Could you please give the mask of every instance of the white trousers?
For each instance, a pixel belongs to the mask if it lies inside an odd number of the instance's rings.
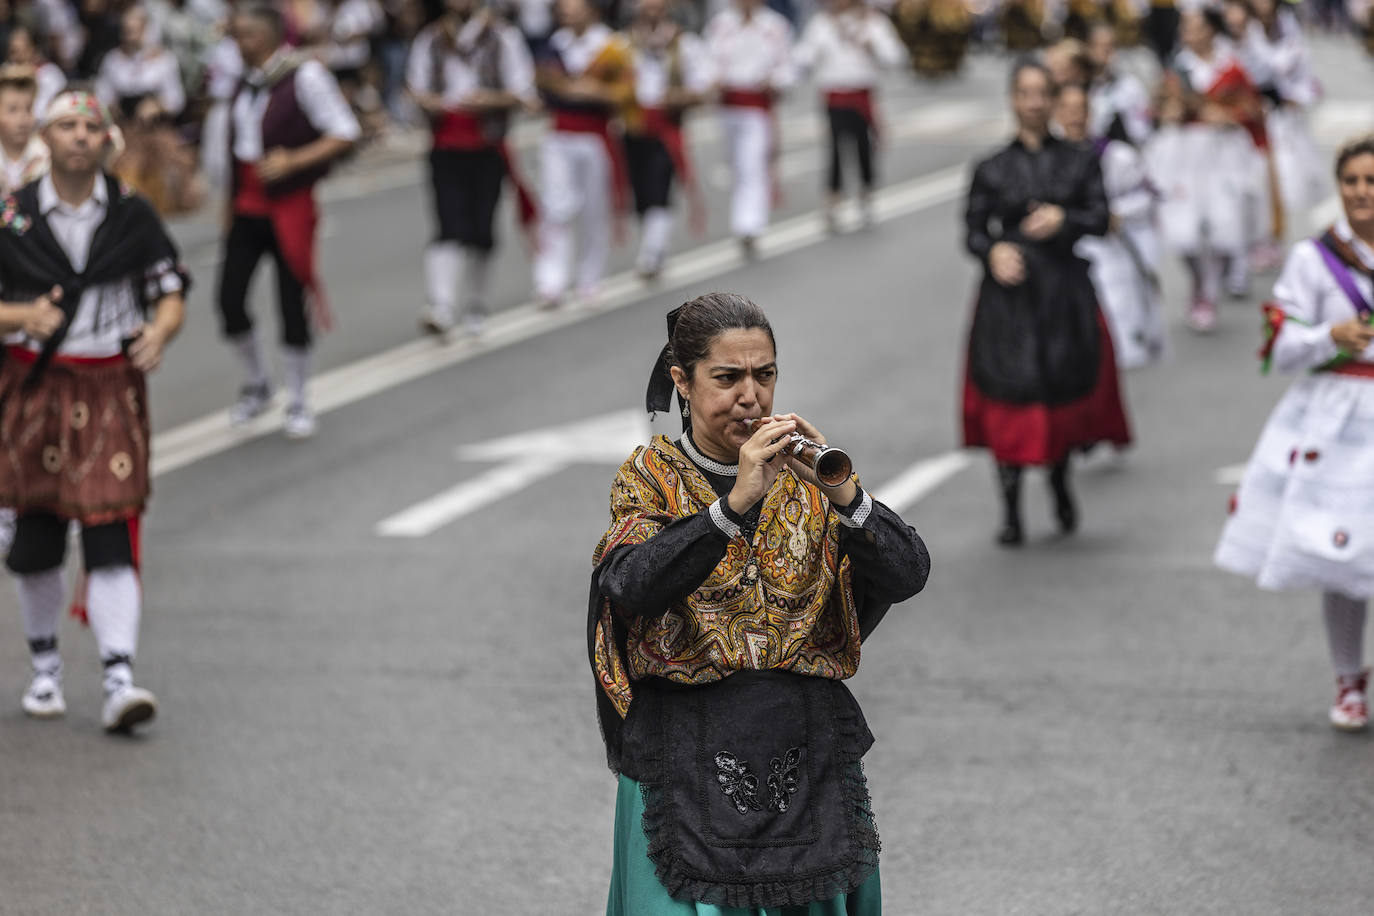
[[[534,261],[534,287],[540,299],[555,300],[564,296],[570,285],[579,240],[574,226],[580,218],[580,256],[577,260],[577,287],[580,294],[592,294],[604,275],[610,246],[612,169],[602,137],[593,134],[562,132],[552,132],[544,138],[541,154],[541,188],[542,220],[539,251]]]
[[[762,234],[768,223],[772,192],[769,162],[772,140],[772,118],[770,113],[761,109],[727,106],[722,109],[722,121],[733,178],[730,224],[732,234],[738,238],[756,237]]]

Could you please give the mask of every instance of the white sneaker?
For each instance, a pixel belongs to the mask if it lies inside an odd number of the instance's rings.
[[[463,311],[463,324],[465,332],[468,336],[475,338],[480,337],[484,334],[489,313],[485,307],[480,305],[473,305]]]
[[[21,705],[24,712],[33,718],[55,718],[63,716],[67,710],[59,676],[46,672],[35,672],[32,681],[22,696]]]
[[[317,421],[312,411],[306,405],[294,405],[287,408],[284,424],[284,435],[289,439],[297,440],[306,439],[314,436],[317,430]]]
[[[155,697],[150,691],[128,684],[119,687],[106,696],[102,713],[102,725],[107,732],[122,732],[131,730],[134,726],[147,722],[155,717],[157,710],[157,702]]]
[[[245,425],[265,411],[271,403],[271,389],[267,383],[246,385],[241,389],[238,399],[229,411],[229,419],[232,426],[237,427]]]
[[[451,318],[441,314],[432,307],[428,307],[421,312],[420,327],[423,333],[440,338],[445,338],[452,329],[454,324]]]

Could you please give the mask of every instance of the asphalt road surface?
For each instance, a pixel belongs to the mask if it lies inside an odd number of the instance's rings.
[[[709,238],[679,237],[681,255],[656,289],[613,276],[602,306],[542,315],[530,310],[527,257],[507,224],[490,339],[442,346],[414,339],[428,211],[414,159],[359,162],[329,186],[323,264],[341,325],[321,346],[321,434],[305,444],[284,441],[272,416],[247,433],[227,433],[222,416],[239,380],[215,330],[213,218],[177,227],[199,279],[188,328],[153,384],[159,475],[147,525],[146,606],[138,676],[163,702],[159,720],[133,740],[100,734],[98,669],[90,635],[63,624],[69,717],[57,722],[26,721],[17,707],[28,666],[12,592],[0,595],[0,914],[596,914],[605,907],[615,783],[603,765],[583,640],[587,579],[614,469],[643,431],[636,411],[669,307],[710,288],[743,291],[774,319],[780,350],[779,408],[803,413],[852,453],[864,482],[900,507],[929,543],[934,569],[926,592],[892,612],[869,644],[853,687],[879,740],[866,761],[883,841],[883,890],[889,914],[1298,914],[1370,911],[1374,744],[1325,725],[1332,687],[1315,594],[1269,595],[1209,564],[1229,493],[1217,472],[1243,460],[1287,380],[1257,375],[1258,299],[1224,308],[1219,331],[1204,340],[1183,330],[1180,273],[1169,264],[1171,361],[1124,379],[1139,443],[1120,461],[1098,460],[1076,476],[1085,520],[1078,537],[1056,538],[1038,476],[1026,493],[1031,542],[1017,553],[993,546],[996,509],[987,457],[957,453],[956,393],[974,273],[958,227],[965,165],[1005,136],[1002,59],[978,58],[963,79],[932,86],[894,78],[885,99],[887,141],[879,226],[825,238],[817,213],[822,158],[810,93],[798,93],[784,115],[786,203],[757,263],[744,265],[722,235],[719,140],[708,116],[693,127],[715,214]],[[1374,122],[1374,104],[1357,93],[1369,70],[1351,42],[1321,44],[1320,66],[1332,96],[1316,121],[1324,146]]]

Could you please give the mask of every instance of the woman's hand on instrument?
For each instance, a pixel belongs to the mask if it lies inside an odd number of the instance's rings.
[[[1332,340],[1344,351],[1355,354],[1363,352],[1374,340],[1374,326],[1367,324],[1361,319],[1356,318],[1332,326],[1330,333]]]
[[[1065,218],[1064,210],[1059,206],[1051,204],[1041,204],[1034,207],[1028,215],[1021,221],[1020,230],[1025,236],[1033,240],[1039,241],[1052,237],[1062,228]]]
[[[831,501],[845,506],[853,501],[857,493],[856,486],[852,479],[848,479],[838,487],[827,486],[819,480],[814,469],[791,455],[787,455],[787,462],[793,473],[801,479],[820,488]],[[826,438],[813,424],[796,414],[779,415],[797,423],[797,431],[810,440],[824,446],[828,445]]]
[[[784,449],[790,447],[790,435],[799,429],[794,419],[775,416],[764,418],[757,423],[751,436],[740,448],[737,480],[726,500],[733,512],[742,515],[763,498],[772,486],[785,462],[779,458]]]
[[[48,340],[58,330],[64,319],[64,314],[56,304],[62,300],[62,290],[60,286],[54,286],[49,292],[33,301],[23,322],[22,330],[28,338],[40,342]]]
[[[1024,259],[1019,250],[1013,243],[999,242],[994,244],[989,253],[989,268],[995,280],[1001,285],[1011,287],[1020,285],[1026,278]]]

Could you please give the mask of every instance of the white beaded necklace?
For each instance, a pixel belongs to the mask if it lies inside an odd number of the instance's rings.
[[[724,464],[713,460],[701,454],[694,444],[689,433],[684,433],[682,440],[683,450],[692,461],[704,470],[720,476],[737,477],[739,472],[738,464]]]

